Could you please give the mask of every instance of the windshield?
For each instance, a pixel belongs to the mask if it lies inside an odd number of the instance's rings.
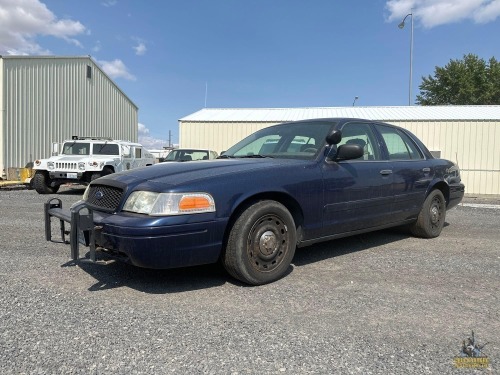
[[[284,158],[311,159],[315,157],[325,144],[325,138],[334,124],[331,122],[303,122],[278,125],[262,129],[244,139],[226,151],[221,157],[226,158],[236,157],[239,158],[252,158],[261,157]]]
[[[118,144],[114,144],[105,143],[101,144],[94,144],[93,147],[93,155],[119,155],[119,148]]]
[[[62,154],[67,155],[89,155],[90,153],[90,143],[89,143],[66,142],[63,146]]]
[[[183,149],[178,149],[170,152],[164,160],[165,161],[184,161],[205,160],[209,159],[208,151],[203,150]]]

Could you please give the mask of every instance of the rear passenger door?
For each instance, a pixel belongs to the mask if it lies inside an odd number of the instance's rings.
[[[391,217],[394,222],[411,218],[417,215],[424,200],[427,189],[432,179],[432,171],[422,152],[417,145],[405,131],[397,128],[382,124],[375,124],[375,128],[383,140],[382,146],[390,162],[393,178],[391,190],[393,197],[393,203],[391,209],[392,213]]]

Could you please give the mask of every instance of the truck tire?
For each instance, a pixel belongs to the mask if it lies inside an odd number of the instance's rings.
[[[114,173],[111,167],[104,167],[102,171],[100,172],[95,172],[91,174],[90,181],[93,181],[97,179],[98,178]]]
[[[102,171],[101,176],[104,176],[114,173],[114,171],[111,167],[107,166],[105,167],[104,167]]]
[[[48,184],[49,178],[47,175],[47,172],[43,171],[36,171],[36,172],[33,179],[33,185],[36,191],[40,194],[52,194],[56,193],[59,189],[59,185],[53,187]]]

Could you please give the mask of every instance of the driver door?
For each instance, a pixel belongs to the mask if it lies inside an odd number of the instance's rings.
[[[342,139],[338,146],[345,144],[358,144],[363,148],[364,154],[361,158],[353,160],[325,161],[322,169],[324,181],[324,202],[323,227],[325,236],[349,232],[381,225],[389,222],[392,196],[391,191],[393,177],[390,163],[383,159],[379,143],[370,122],[353,121],[345,124],[342,128]]]

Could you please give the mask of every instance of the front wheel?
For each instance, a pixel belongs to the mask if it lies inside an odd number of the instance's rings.
[[[426,238],[434,238],[439,236],[445,223],[446,209],[446,202],[441,190],[436,189],[429,194],[425,200],[416,222],[410,226],[411,233],[416,236]]]
[[[111,167],[105,166],[101,172],[93,172],[91,175],[90,180],[91,182],[97,179],[98,178],[114,173]]]
[[[50,180],[45,171],[36,171],[32,182],[35,189],[39,194],[52,194],[56,193],[59,189],[59,185],[53,187],[48,184]]]
[[[223,257],[223,265],[232,276],[241,281],[253,285],[259,285],[275,281],[283,276],[291,264],[296,248],[296,230],[294,221],[292,216],[285,206],[275,201],[265,200],[254,203],[239,215],[231,229]]]

